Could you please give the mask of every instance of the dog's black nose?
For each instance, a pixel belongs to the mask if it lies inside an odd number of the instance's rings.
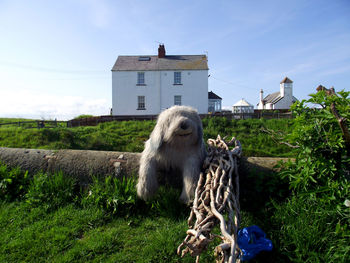
[[[189,125],[188,124],[186,121],[183,121],[180,126],[180,128],[184,130],[188,129]]]

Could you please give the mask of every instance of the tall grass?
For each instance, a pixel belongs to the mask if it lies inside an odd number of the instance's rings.
[[[76,181],[75,179],[69,176],[65,176],[62,172],[58,172],[54,174],[50,175],[40,172],[34,176],[29,185],[28,191],[25,197],[26,203],[33,207],[42,206],[47,210],[52,210],[73,202],[75,197]]]
[[[332,203],[323,202],[313,197],[296,195],[292,197],[286,202],[275,205],[276,210],[273,216],[273,223],[277,229],[271,233],[274,237],[275,243],[279,248],[281,252],[294,262],[350,262],[350,209],[344,206],[337,206]]]

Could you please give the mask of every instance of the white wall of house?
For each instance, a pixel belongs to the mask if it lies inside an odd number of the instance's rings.
[[[280,83],[280,91],[281,97],[285,97],[288,98],[288,97],[292,98],[293,94],[292,96],[293,84],[291,83]]]
[[[181,96],[181,105],[188,105],[197,109],[199,113],[207,113],[208,109],[208,70],[185,70],[181,71],[177,70],[177,72],[181,72],[181,85],[174,85],[174,71],[144,71],[145,75],[145,85],[137,85],[137,75],[138,71],[112,71],[112,99],[113,115],[155,115],[160,113],[161,111],[174,105],[174,96]],[[145,96],[145,110],[138,110],[138,96]]]

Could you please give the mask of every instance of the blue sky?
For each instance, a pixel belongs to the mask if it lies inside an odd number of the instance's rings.
[[[168,55],[191,54],[208,54],[209,72],[209,89],[223,98],[223,106],[230,107],[243,97],[255,106],[258,102],[260,89],[264,89],[264,95],[278,91],[280,82],[286,75],[294,81],[294,95],[299,99],[307,99],[319,84],[329,87],[334,86],[336,90],[349,90],[350,64],[350,0],[319,1],[309,0],[279,1],[248,0],[236,1],[179,0],[175,1],[146,1],[70,0],[52,1],[0,0],[0,117],[25,117],[51,119],[69,119],[80,114],[107,115],[111,106],[111,69],[118,55],[156,55],[159,42],[164,43]]]

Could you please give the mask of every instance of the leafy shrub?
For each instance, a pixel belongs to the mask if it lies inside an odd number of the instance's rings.
[[[304,100],[295,104],[292,109],[296,115],[294,130],[289,137],[290,141],[299,146],[295,163],[289,163],[288,169],[281,174],[289,178],[291,187],[299,192],[305,192],[320,197],[325,195],[328,200],[336,199],[343,202],[346,197],[350,195],[350,177],[349,173],[350,161],[350,154],[346,146],[342,132],[336,119],[332,112],[331,108],[332,102],[341,116],[348,120],[350,117],[350,100],[349,96],[350,92],[338,92],[339,96],[333,95],[329,97],[325,91],[320,91],[315,94],[311,94],[310,100]],[[306,103],[320,104],[322,108],[318,109],[308,107]],[[346,126],[349,126],[349,121],[347,121]]]
[[[75,198],[75,194],[76,180],[69,176],[65,176],[62,172],[58,172],[54,174],[50,175],[40,172],[36,174],[30,184],[28,192],[26,195],[26,201],[29,205],[34,207],[39,206],[43,206],[48,210],[56,209],[69,203],[73,202]]]
[[[0,162],[0,199],[9,202],[22,198],[28,189],[29,181],[28,172],[23,172],[18,168],[8,169],[8,167]]]
[[[274,235],[276,246],[294,262],[349,262],[350,256],[349,238],[350,234],[350,208],[344,205],[350,198],[350,179],[349,175],[350,159],[350,154],[344,134],[333,111],[335,107],[342,118],[349,119],[350,115],[350,92],[341,92],[331,95],[324,90],[311,95],[311,99],[295,103],[292,108],[296,116],[294,129],[289,138],[291,142],[299,146],[295,162],[289,162],[281,173],[281,176],[289,180],[290,188],[294,190],[294,195],[286,202],[279,204],[274,204],[276,210],[273,219],[278,230]],[[307,103],[320,104],[320,109],[310,108]],[[349,122],[345,122],[345,126],[349,127]]]

